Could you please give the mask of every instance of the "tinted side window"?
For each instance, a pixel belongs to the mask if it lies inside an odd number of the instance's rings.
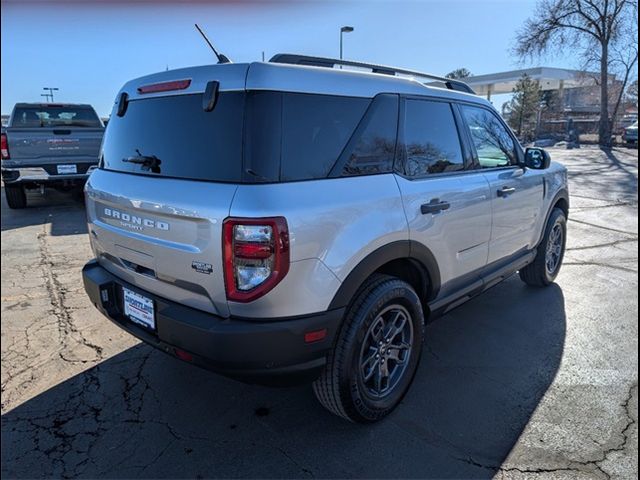
[[[361,175],[387,173],[392,171],[396,142],[398,114],[398,95],[383,94],[375,97],[362,121],[345,151],[346,157],[346,163],[342,172],[342,176]]]
[[[464,105],[462,109],[465,120],[470,130],[472,140],[476,150],[479,162],[482,168],[492,168],[508,166],[517,164],[517,157],[514,141],[505,127],[499,120],[496,115],[486,109]]]
[[[462,170],[465,168],[459,137],[451,106],[447,103],[410,99],[405,102],[404,127],[404,138],[405,172],[408,176],[418,176]]]
[[[282,139],[281,180],[286,181],[323,178],[327,176],[356,128],[369,104],[371,99],[320,95],[298,94],[284,94],[282,102]]]
[[[282,132],[282,93],[276,92],[250,92],[247,97],[245,120],[245,131],[244,170],[246,179],[251,183],[276,182],[280,179],[281,146]]]

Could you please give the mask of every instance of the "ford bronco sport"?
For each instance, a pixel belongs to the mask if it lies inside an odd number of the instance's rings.
[[[566,170],[540,149],[523,149],[493,107],[460,82],[409,71],[345,61],[282,54],[265,63],[211,65],[164,72],[130,81],[119,92],[105,135],[98,169],[91,176],[85,189],[91,245],[96,258],[82,269],[86,292],[97,308],[116,324],[142,340],[180,359],[249,382],[282,383],[311,380],[318,400],[332,412],[356,423],[380,420],[397,406],[411,384],[421,355],[425,320],[441,315],[518,271],[524,283],[541,287],[555,281],[564,253],[569,202]],[[360,70],[330,68],[339,64]]]

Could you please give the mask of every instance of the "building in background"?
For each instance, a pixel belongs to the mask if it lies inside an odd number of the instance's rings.
[[[546,67],[537,67],[468,77],[464,80],[479,95],[486,96],[490,101],[493,95],[511,94],[517,82],[525,75],[538,82],[545,100],[540,109],[538,130],[538,138],[555,134],[564,135],[572,128],[582,135],[597,134],[599,118],[600,100],[599,73],[576,70]],[[628,104],[623,101],[620,106],[614,126],[614,133],[620,134],[623,128],[637,120],[637,106]],[[623,83],[611,74],[610,79],[610,112],[613,110]]]

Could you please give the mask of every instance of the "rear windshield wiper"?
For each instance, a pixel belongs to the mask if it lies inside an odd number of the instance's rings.
[[[142,165],[143,169],[152,171],[154,173],[160,173],[160,168],[161,160],[154,155],[149,156],[143,155],[138,155],[136,156],[127,157],[122,159],[123,162],[137,164]]]
[[[244,171],[254,177],[258,178],[264,181],[270,181],[270,179],[262,175],[261,175],[250,168],[248,168]]]

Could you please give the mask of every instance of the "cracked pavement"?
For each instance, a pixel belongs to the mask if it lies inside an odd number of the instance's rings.
[[[90,255],[82,203],[58,192],[30,196],[34,206],[23,211],[9,211],[2,194],[2,376],[2,478],[76,477],[91,478],[194,478],[221,477],[300,478],[315,477],[559,479],[638,479],[638,273],[637,151],[622,148],[607,152],[587,147],[577,150],[550,149],[553,158],[568,166],[572,199],[566,259],[556,284],[541,290],[528,288],[515,276],[428,326],[426,347],[414,384],[398,410],[382,423],[371,426],[351,425],[329,414],[317,404],[309,386],[278,390],[241,384],[181,362],[138,342],[99,315],[84,294],[80,271]]]

